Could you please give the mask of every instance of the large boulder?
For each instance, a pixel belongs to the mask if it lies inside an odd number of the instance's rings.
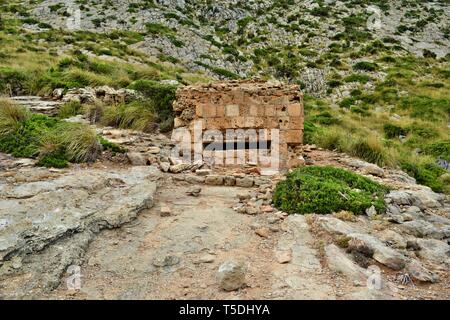
[[[433,263],[450,265],[450,246],[446,242],[434,239],[417,239],[417,243],[420,249],[417,253],[418,256]]]

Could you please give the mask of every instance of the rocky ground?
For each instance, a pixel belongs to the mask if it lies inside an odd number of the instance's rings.
[[[62,170],[35,168],[32,160],[14,159],[1,154],[0,197],[0,297],[4,299],[21,298],[54,299],[201,299],[218,298],[241,299],[449,299],[450,215],[449,204],[443,196],[415,183],[412,178],[401,172],[384,169],[344,155],[307,146],[292,151],[292,155],[305,165],[332,165],[353,170],[394,188],[385,198],[389,205],[386,215],[369,209],[366,215],[356,217],[345,212],[322,216],[289,216],[272,207],[270,201],[273,188],[281,176],[271,177],[261,176],[255,167],[220,169],[200,168],[200,164],[171,163],[169,139],[162,135],[153,135],[106,128],[98,131],[106,137],[128,148],[128,158],[107,157],[90,166],[75,166]],[[81,286],[80,290],[69,290],[66,284],[73,266],[80,266]],[[370,277],[377,289],[366,284]]]

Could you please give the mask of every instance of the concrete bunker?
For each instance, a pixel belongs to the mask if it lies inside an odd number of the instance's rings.
[[[281,168],[287,168],[288,148],[292,146],[301,145],[303,141],[304,120],[303,99],[299,86],[272,82],[247,80],[245,81],[232,81],[186,86],[178,89],[173,107],[175,114],[174,128],[187,128],[194,142],[201,130],[201,151],[205,157],[212,150],[216,155],[222,152],[229,154],[244,150],[246,154],[246,159],[251,158],[252,151],[268,150],[272,155],[276,152],[279,156],[277,165]],[[229,161],[223,165],[243,164]],[[264,164],[257,164],[264,167]]]

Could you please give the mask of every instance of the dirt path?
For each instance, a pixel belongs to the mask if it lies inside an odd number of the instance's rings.
[[[187,185],[175,186],[169,183],[159,189],[154,208],[142,213],[131,225],[101,233],[91,245],[86,255],[85,264],[81,267],[82,289],[74,295],[67,290],[64,281],[55,294],[57,298],[120,299],[212,299],[216,298],[233,299],[335,299],[332,287],[325,283],[322,269],[304,218],[300,216],[287,218],[284,223],[270,224],[271,232],[267,239],[257,235],[253,229],[267,224],[268,215],[253,216],[236,213],[232,208],[236,201],[236,194],[244,190],[236,187],[204,187],[199,198],[186,195]],[[246,287],[238,291],[228,292],[219,289],[216,273],[220,264],[230,259],[244,262],[247,266]],[[285,264],[277,263],[277,255],[292,251],[292,262]],[[171,208],[171,216],[161,218],[160,209],[163,205]]]

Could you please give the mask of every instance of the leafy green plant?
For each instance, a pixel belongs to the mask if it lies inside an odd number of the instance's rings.
[[[140,92],[145,96],[145,100],[148,101],[147,106],[148,108],[151,103],[151,109],[154,115],[155,121],[161,123],[168,121],[173,122],[173,113],[172,104],[175,99],[175,95],[177,86],[173,85],[162,84],[151,80],[139,80],[132,83],[128,88],[136,90]],[[166,129],[166,131],[171,129],[172,125]]]
[[[378,69],[378,65],[376,63],[365,61],[360,61],[353,65],[353,69],[355,70],[364,71],[375,71]]]
[[[442,180],[437,179],[447,171],[433,162],[429,161],[421,162],[422,161],[416,162],[405,160],[401,160],[401,168],[410,175],[416,179],[417,183],[425,185],[430,187],[433,191],[438,192],[442,192],[445,190],[445,186]]]
[[[328,214],[344,210],[352,212],[355,214],[364,214],[365,210],[373,205],[380,213],[385,211],[384,195],[389,189],[369,179],[348,171],[342,169],[331,167],[322,167],[312,166],[310,167],[303,167],[295,170],[287,176],[286,180],[279,182],[274,192],[273,201],[276,207],[279,209],[292,214],[307,214],[311,213],[322,214]]]
[[[98,139],[104,150],[109,150],[113,152],[114,153],[126,153],[127,151],[127,149],[123,148],[120,146],[100,136],[99,135]]]

